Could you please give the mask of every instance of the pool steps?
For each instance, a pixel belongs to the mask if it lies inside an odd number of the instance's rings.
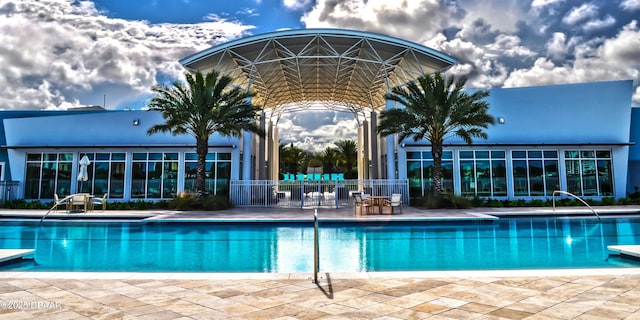
[[[621,255],[631,256],[632,257],[636,258],[640,258],[640,245],[610,245],[606,247],[610,251],[615,252]]]
[[[0,263],[18,259],[33,259],[33,256],[35,249],[0,249]]]

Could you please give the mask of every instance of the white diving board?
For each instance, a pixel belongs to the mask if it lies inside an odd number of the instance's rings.
[[[636,258],[640,258],[640,245],[611,245],[607,246],[608,250],[624,255],[632,256]]]
[[[0,263],[5,262],[11,260],[22,258],[26,258],[25,257],[33,254],[35,250],[33,249],[0,249]]]

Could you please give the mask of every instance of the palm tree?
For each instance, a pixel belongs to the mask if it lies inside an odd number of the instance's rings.
[[[289,146],[283,145],[285,144],[280,144],[280,158],[283,164],[283,172],[292,172],[297,173],[302,172],[301,168],[304,160],[308,157],[307,152],[295,146],[294,146],[292,142]]]
[[[326,147],[322,152],[320,155],[323,165],[323,172],[328,173],[333,173],[336,167],[339,158],[339,154],[337,149],[330,147]]]
[[[353,167],[357,160],[357,143],[353,140],[342,140],[334,143],[338,147],[338,151],[340,155],[341,161],[345,166],[346,174],[345,174],[347,178],[353,178]]]
[[[196,193],[200,197],[206,194],[205,175],[205,161],[208,150],[208,141],[211,135],[216,132],[224,136],[240,136],[243,130],[263,135],[256,122],[260,108],[253,105],[249,99],[253,95],[249,91],[230,86],[233,80],[228,76],[222,76],[215,70],[204,75],[200,72],[185,74],[186,82],[174,81],[172,86],[164,85],[157,85],[152,88],[155,94],[148,104],[150,110],[160,111],[166,123],[152,126],[147,132],[149,135],[160,132],[169,132],[174,135],[183,134],[192,135],[196,140],[197,161],[196,182]]]
[[[495,119],[487,113],[489,106],[487,102],[482,100],[490,94],[486,91],[481,90],[470,93],[462,91],[467,79],[463,77],[457,80],[452,77],[444,78],[440,72],[435,74],[422,76],[406,85],[393,88],[386,98],[401,103],[406,108],[391,109],[381,112],[377,133],[384,137],[393,134],[399,134],[399,140],[403,142],[404,138],[413,137],[414,141],[426,139],[431,143],[433,159],[433,182],[435,195],[440,195],[442,191],[442,171],[441,160],[444,140],[453,135],[460,137],[470,145],[475,137],[479,138],[488,139],[485,130],[489,124],[495,124]]]

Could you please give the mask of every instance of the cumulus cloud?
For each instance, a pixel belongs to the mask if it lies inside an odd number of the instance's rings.
[[[574,7],[566,14],[562,20],[565,24],[573,25],[581,21],[597,16],[598,12],[598,7],[590,3],[586,3],[578,7]]]
[[[615,18],[610,15],[608,15],[603,19],[599,19],[591,20],[585,23],[583,27],[584,31],[591,31],[608,27],[614,25],[616,21]]]
[[[357,130],[358,122],[353,114],[333,111],[307,111],[301,112],[285,114],[279,119],[278,123],[280,143],[287,144],[293,143],[295,146],[305,150],[316,152],[320,152],[327,147],[335,147],[335,142],[341,140],[357,140]]]
[[[313,1],[311,0],[283,0],[283,5],[287,8],[294,10],[298,10],[307,8],[311,5]]]
[[[115,103],[134,99],[148,94],[159,75],[177,79],[184,71],[177,61],[182,57],[220,42],[243,35],[253,27],[222,19],[191,25],[169,24],[151,24],[145,21],[131,21],[109,18],[101,12],[89,1],[57,0],[26,0],[15,2],[0,0],[0,61],[0,109],[49,109],[102,103],[103,101],[87,100],[99,90],[109,96],[111,101]]]
[[[456,19],[464,14],[457,5],[449,2],[430,0],[398,1],[376,0],[365,1],[361,0],[350,0],[346,1],[332,0],[318,0],[313,8],[302,17],[302,21],[310,28],[333,27],[371,31],[386,34],[420,42],[430,38],[441,30],[455,24]]]
[[[565,56],[568,52],[569,48],[566,42],[566,35],[561,32],[556,32],[548,42],[545,46],[547,50],[547,55],[554,58],[559,59]]]
[[[511,87],[545,84],[627,79],[635,79],[636,87],[640,79],[640,54],[637,49],[640,45],[640,32],[637,21],[632,21],[621,30],[615,37],[601,41],[593,41],[599,45],[592,49],[582,49],[584,53],[576,56],[576,60],[559,63],[555,63],[547,58],[539,57],[531,67],[518,69],[511,72],[509,78],[504,82],[504,86]],[[640,104],[640,92],[636,89],[633,99],[635,104]]]
[[[640,10],[640,0],[625,0],[621,2],[620,6],[625,10],[629,11]]]
[[[564,0],[533,0],[531,4],[531,7],[536,9],[540,9],[563,1]]]

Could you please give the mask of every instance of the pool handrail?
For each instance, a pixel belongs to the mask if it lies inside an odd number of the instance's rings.
[[[57,206],[63,204],[67,204],[71,199],[74,195],[72,194],[73,195],[69,195],[60,200],[55,201],[53,205],[45,214],[41,219],[40,221],[40,225],[42,223],[51,211],[57,211]],[[57,200],[57,195],[56,198]]]
[[[319,259],[319,249],[318,228],[318,211],[319,210],[315,209],[314,214],[314,258],[313,273],[314,275],[313,280],[314,278],[313,283],[318,284]]]
[[[553,209],[554,213],[556,208],[555,203],[555,197],[557,193],[562,194],[568,195],[573,197],[588,207],[594,214],[598,219],[600,222],[601,218],[597,212],[586,202],[582,199],[576,195],[566,191],[560,190],[554,190],[552,194],[552,199]]]

